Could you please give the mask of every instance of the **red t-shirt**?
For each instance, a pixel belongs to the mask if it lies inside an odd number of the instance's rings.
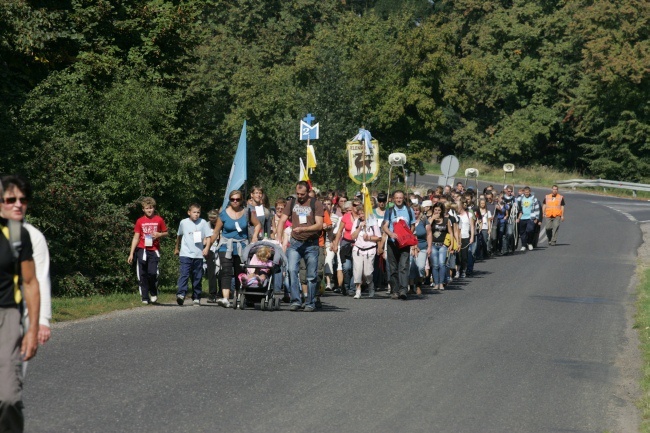
[[[351,212],[346,212],[343,216],[341,220],[342,227],[344,231],[343,230],[342,238],[353,243],[352,234],[354,224],[354,220],[352,216]]]
[[[135,224],[134,233],[140,233],[140,239],[137,248],[145,249],[145,242],[147,235],[152,235],[156,232],[166,232],[167,228],[163,219],[158,215],[154,215],[150,218],[143,216],[138,219]],[[146,249],[152,251],[159,251],[159,239],[153,239],[152,246],[147,246]]]

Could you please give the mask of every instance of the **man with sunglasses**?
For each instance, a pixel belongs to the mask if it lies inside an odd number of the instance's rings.
[[[309,184],[303,180],[296,184],[296,199],[289,202],[285,208],[277,226],[278,232],[290,217],[292,226],[291,238],[286,251],[291,291],[290,311],[298,311],[302,308],[301,295],[301,286],[299,276],[300,260],[304,259],[306,263],[308,291],[304,307],[304,312],[314,312],[316,307],[318,277],[317,273],[319,253],[319,237],[323,229],[323,221],[324,211],[322,203],[315,198],[310,198],[308,194],[310,189]]]
[[[40,308],[39,284],[37,280],[31,240],[29,233],[25,227],[20,227],[20,249],[17,248],[16,240],[12,238],[9,220],[18,217],[22,220],[31,190],[26,187],[20,189],[14,185],[6,184],[6,190],[0,189],[2,196],[0,227],[2,231],[0,238],[0,431],[22,432],[24,428],[22,393],[22,372],[21,363],[30,359],[36,355],[38,344],[38,324]],[[21,323],[21,309],[23,297],[26,303],[31,324],[23,334]],[[15,244],[13,249],[10,243],[10,239]],[[16,249],[17,257],[13,254]],[[23,290],[19,287],[22,282]]]

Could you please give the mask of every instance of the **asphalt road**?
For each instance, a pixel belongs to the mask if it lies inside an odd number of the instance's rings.
[[[30,365],[25,386],[26,432],[195,432],[200,431],[263,432],[582,432],[625,431],[635,420],[621,420],[621,413],[632,405],[620,392],[628,359],[630,316],[634,297],[630,282],[636,266],[636,250],[642,240],[638,224],[616,209],[620,200],[567,192],[567,220],[560,228],[558,245],[509,256],[477,263],[475,277],[459,281],[452,290],[406,301],[389,300],[382,292],[378,298],[355,300],[335,295],[324,297],[325,310],[313,313],[238,311],[209,306],[153,306],[98,318],[54,327],[53,338]]]

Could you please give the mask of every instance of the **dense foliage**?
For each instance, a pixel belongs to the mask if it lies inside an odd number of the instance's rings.
[[[305,152],[297,138],[298,120],[311,111],[321,124],[321,139],[315,143],[319,165],[313,180],[324,188],[346,186],[345,141],[361,127],[369,129],[382,145],[382,153],[406,151],[414,165],[435,155],[474,156],[491,163],[542,164],[581,170],[588,176],[647,182],[650,171],[650,3],[643,0],[436,0],[7,0],[0,3],[0,172],[24,172],[34,182],[36,197],[31,218],[44,229],[51,244],[55,289],[60,294],[85,294],[134,288],[133,276],[126,263],[132,222],[139,214],[138,197],[152,194],[172,229],[183,216],[188,202],[198,200],[207,208],[220,204],[243,119],[248,121],[250,182],[273,186],[290,184],[297,176],[297,158]]]

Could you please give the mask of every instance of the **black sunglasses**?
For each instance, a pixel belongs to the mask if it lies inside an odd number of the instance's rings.
[[[243,200],[240,198],[230,198],[230,201],[233,202],[240,202]]]
[[[19,201],[23,204],[28,204],[29,200],[25,197],[19,198],[21,197],[8,197],[3,200],[4,203],[9,204],[14,204],[18,201]]]

